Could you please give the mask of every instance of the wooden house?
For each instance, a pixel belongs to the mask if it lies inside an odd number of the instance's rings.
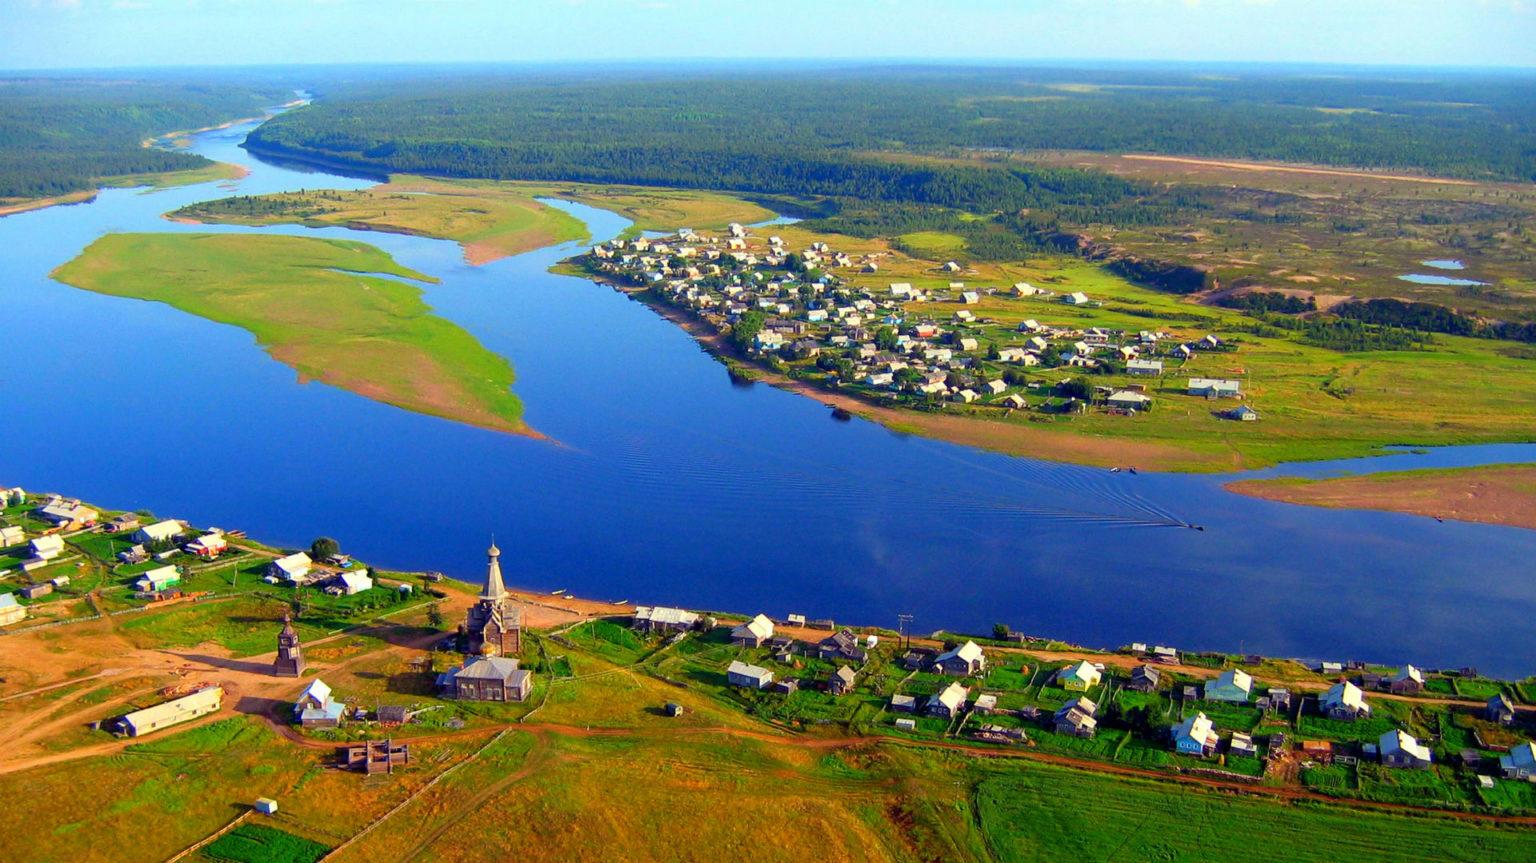
[[[767,669],[736,660],[731,662],[727,671],[727,680],[729,685],[760,690],[766,688],[773,682],[774,676],[773,672]]]
[[[341,748],[338,754],[341,764],[347,769],[371,775],[378,773],[392,773],[395,766],[405,766],[410,760],[409,743],[394,744],[391,738],[383,740],[371,740]]]
[[[867,660],[867,651],[859,645],[858,637],[850,630],[845,628],[829,636],[817,644],[817,658],[832,660],[840,660],[861,663]]]
[[[25,619],[27,613],[25,608],[18,603],[13,593],[0,593],[0,626],[10,625]]]
[[[934,670],[945,675],[958,676],[969,676],[977,674],[985,669],[985,657],[981,647],[973,641],[968,640],[964,644],[937,656],[933,662]]]
[[[1329,689],[1319,699],[1319,709],[1331,719],[1342,721],[1355,721],[1362,718],[1370,718],[1371,709],[1364,699],[1362,690],[1349,681],[1342,681]]]
[[[1142,692],[1151,692],[1157,690],[1160,684],[1161,676],[1161,671],[1152,665],[1141,665],[1133,671],[1127,688]]]
[[[1096,716],[1097,704],[1082,695],[1069,701],[1056,711],[1053,718],[1056,733],[1075,737],[1090,738],[1096,733],[1097,721]]]
[[[1415,694],[1422,691],[1424,683],[1422,671],[1410,664],[1404,666],[1386,681],[1389,691],[1396,694]]]
[[[220,687],[212,686],[182,697],[127,714],[119,720],[119,727],[130,736],[139,736],[215,712],[221,708],[223,691]]]
[[[1223,672],[1215,679],[1206,683],[1204,689],[1204,698],[1208,700],[1240,703],[1248,701],[1252,688],[1252,676],[1240,669],[1230,669]]]
[[[294,712],[296,720],[303,728],[333,728],[339,726],[345,706],[333,698],[331,688],[317,677],[306,688],[295,703]]]
[[[1103,674],[1092,664],[1086,661],[1082,661],[1076,664],[1064,667],[1055,674],[1055,683],[1067,691],[1086,692],[1099,684]]]
[[[642,632],[652,633],[685,632],[692,628],[698,621],[700,615],[680,609],[668,607],[636,606],[631,627]]]
[[[855,671],[850,666],[840,665],[829,676],[827,687],[829,693],[835,696],[845,695],[853,691],[855,687],[856,677]]]
[[[1432,754],[1429,748],[1418,742],[1414,737],[1399,729],[1395,729],[1382,735],[1379,740],[1378,749],[1382,764],[1387,767],[1398,768],[1429,769],[1432,765]]]
[[[942,718],[952,718],[957,715],[965,703],[968,693],[968,689],[957,682],[951,682],[945,689],[929,698],[924,711],[929,715]]]
[[[22,597],[30,600],[54,593],[54,586],[50,581],[22,586],[19,591]]]
[[[1202,711],[1193,716],[1187,718],[1173,729],[1172,733],[1175,750],[1181,753],[1203,757],[1213,754],[1219,742],[1219,738],[1214,729],[1212,722]]]
[[[532,673],[520,667],[518,659],[504,656],[481,656],[469,661],[452,675],[452,692],[454,698],[461,700],[504,702],[524,702],[532,691]]]
[[[774,632],[774,623],[763,614],[758,614],[751,620],[733,629],[731,635],[731,641],[733,645],[755,648],[760,647],[772,637]]]
[[[1491,697],[1487,703],[1485,710],[1485,717],[1488,721],[1502,725],[1509,725],[1513,723],[1515,718],[1515,711],[1513,705],[1505,694],[1501,692]]]

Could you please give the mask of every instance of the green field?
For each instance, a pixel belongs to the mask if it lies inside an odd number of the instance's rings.
[[[253,225],[298,224],[313,227],[334,226],[401,233],[456,241],[463,245],[469,262],[476,264],[587,236],[583,222],[514,188],[498,184],[397,176],[387,184],[359,191],[312,191],[220,199],[190,205],[172,213],[170,217],[208,223]]]
[[[324,845],[265,825],[247,823],[222,836],[201,850],[202,855],[209,860],[236,863],[313,863],[330,850]]]
[[[1444,819],[1414,818],[1321,808],[1190,791],[1132,779],[1109,779],[1040,765],[993,775],[978,783],[976,807],[982,828],[997,860],[1020,861],[1098,860],[1186,863],[1258,859],[1274,852],[1287,861],[1326,863],[1515,860],[1536,856],[1536,835],[1527,830],[1478,828]]]
[[[522,420],[522,403],[509,391],[514,378],[511,365],[458,326],[432,314],[417,287],[399,279],[430,280],[402,266],[376,247],[349,241],[270,235],[176,234],[108,234],[53,273],[59,281],[99,293],[161,302],[195,315],[248,330],[270,355],[295,369],[303,380],[314,379],[397,407],[499,431],[532,434]]]

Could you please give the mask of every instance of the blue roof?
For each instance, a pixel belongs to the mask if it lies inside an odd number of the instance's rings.
[[[301,722],[321,720],[340,720],[343,711],[344,705],[333,700],[327,700],[322,708],[307,707],[301,712],[299,717]]]

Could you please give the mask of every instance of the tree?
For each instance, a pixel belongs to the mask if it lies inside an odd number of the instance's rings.
[[[444,624],[444,615],[438,603],[434,603],[429,606],[427,613],[427,620],[429,625],[435,629],[442,629]]]
[[[993,638],[997,640],[1007,640],[1010,636],[1011,632],[1010,628],[1007,624],[997,623],[993,627]]]
[[[1001,359],[1000,350],[995,342],[989,342],[987,346],[986,355],[986,359],[990,361],[998,361]]]
[[[761,332],[766,319],[762,312],[751,310],[742,314],[732,329],[730,339],[733,345],[739,350],[745,352],[751,347],[756,336]]]
[[[340,552],[339,542],[331,538],[322,536],[313,541],[310,548],[310,558],[317,561],[324,561]]]
[[[1058,391],[1061,395],[1086,400],[1090,399],[1092,394],[1092,387],[1087,381],[1081,378],[1073,378],[1062,381],[1058,386]]]
[[[897,334],[895,329],[890,326],[883,326],[875,333],[875,344],[878,350],[889,351],[895,350],[897,343]]]

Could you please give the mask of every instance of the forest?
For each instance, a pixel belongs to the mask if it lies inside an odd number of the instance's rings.
[[[32,77],[0,79],[0,198],[45,197],[93,188],[97,178],[199,168],[211,163],[201,156],[141,146],[145,139],[181,129],[200,128],[262,113],[263,108],[292,98],[292,91],[275,87],[255,88],[233,84],[206,84],[166,78],[139,80],[98,80]]]

